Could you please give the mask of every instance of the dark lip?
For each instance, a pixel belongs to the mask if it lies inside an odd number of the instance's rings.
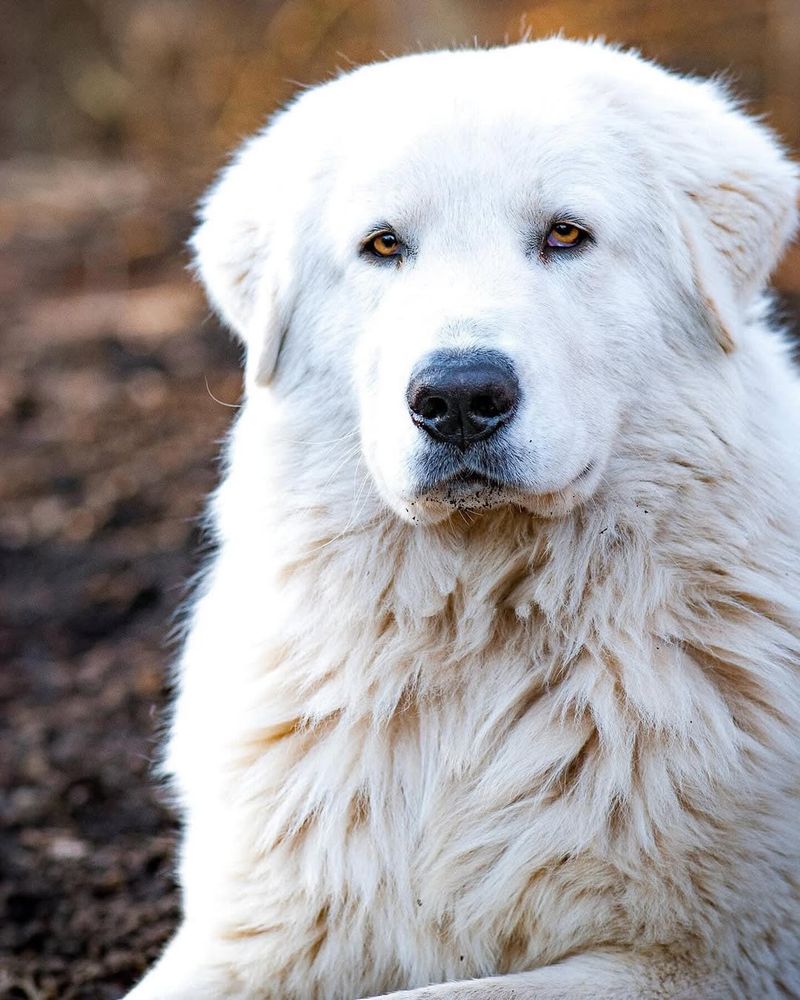
[[[505,482],[490,475],[479,471],[465,469],[454,474],[440,481],[439,486],[456,484],[475,485],[485,485],[494,487],[498,487],[507,485]]]
[[[507,480],[501,479],[484,472],[463,468],[426,486],[421,492],[425,494],[435,493],[461,487],[470,489],[503,490],[512,490],[515,484]]]
[[[464,467],[428,484],[418,492],[418,496],[432,496],[461,488],[467,490],[481,490],[490,491],[496,494],[500,491],[512,494],[524,488],[521,484],[510,479],[500,478],[483,471]],[[575,478],[562,489],[567,489],[580,483],[587,478],[594,470],[596,463],[593,459]]]

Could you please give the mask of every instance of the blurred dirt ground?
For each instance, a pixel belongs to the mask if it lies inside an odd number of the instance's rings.
[[[184,269],[183,239],[190,226],[188,204],[175,208],[153,180],[126,167],[31,162],[0,173],[0,224],[7,235],[0,282],[20,289],[14,269],[25,271],[25,290],[3,300],[0,352],[0,657],[9,667],[0,676],[0,752],[0,995],[23,998],[108,998],[119,996],[154,956],[176,920],[176,897],[171,878],[174,825],[155,792],[151,771],[171,650],[167,639],[204,545],[199,519],[205,495],[215,481],[217,444],[234,412],[211,397],[235,403],[239,394],[238,349],[206,314],[200,294]],[[147,233],[161,226],[170,238],[148,242]],[[133,232],[138,245],[114,251]],[[103,271],[87,291],[86,271]]]
[[[205,496],[216,480],[216,455],[239,395],[238,349],[212,319],[188,274],[185,248],[195,201],[230,148],[300,85],[325,78],[342,66],[422,47],[517,39],[521,33],[605,34],[685,71],[728,71],[756,110],[764,110],[789,141],[800,145],[800,6],[793,0],[541,0],[486,3],[472,0],[164,0],[54,0],[4,4],[0,4],[0,593],[0,997],[17,1000],[109,1000],[120,995],[155,957],[178,917],[173,880],[174,823],[152,774],[166,696],[176,617],[209,545],[200,525]],[[781,270],[782,309],[790,323],[799,315],[800,255],[795,250]]]

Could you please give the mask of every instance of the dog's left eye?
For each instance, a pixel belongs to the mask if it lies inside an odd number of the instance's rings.
[[[385,230],[370,236],[364,244],[364,249],[368,252],[375,256],[383,258],[395,257],[400,254],[401,246],[400,240],[395,233],[390,230]]]
[[[558,222],[553,225],[548,233],[545,241],[548,248],[561,249],[567,249],[575,247],[582,243],[588,235],[586,231],[571,223],[565,222]]]

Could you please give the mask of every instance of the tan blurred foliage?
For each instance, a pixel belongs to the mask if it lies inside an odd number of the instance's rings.
[[[600,35],[641,48],[646,54],[686,71],[730,73],[748,99],[769,112],[791,140],[798,140],[800,7],[796,0],[545,0],[530,2],[458,0],[84,0],[37,0],[6,4],[1,46],[6,78],[2,92],[4,157],[22,152],[86,156],[107,155],[132,158],[177,179],[200,182],[230,147],[301,86],[316,82],[353,64],[420,48],[515,40],[528,30],[534,37],[558,31],[578,37]]]

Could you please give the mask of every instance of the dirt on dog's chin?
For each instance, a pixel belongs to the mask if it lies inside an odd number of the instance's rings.
[[[398,511],[404,519],[419,525],[430,525],[437,524],[457,515],[473,517],[505,507],[515,509],[521,513],[544,519],[552,519],[564,516],[585,502],[594,492],[571,485],[563,490],[545,493],[534,493],[496,483],[464,481],[452,481],[436,489],[429,491],[401,505]]]

